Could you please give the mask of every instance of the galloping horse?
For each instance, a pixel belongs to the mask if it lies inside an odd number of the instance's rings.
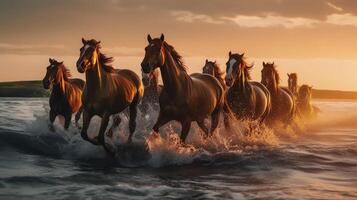
[[[227,90],[227,100],[229,105],[231,109],[234,113],[237,119],[244,120],[246,119],[259,120],[262,124],[270,112],[271,107],[271,103],[270,94],[266,87],[259,82],[251,81],[249,70],[252,69],[253,65],[249,66],[244,58],[244,54],[233,54],[229,51],[229,58],[227,63],[226,76],[225,78],[227,86],[231,87]]]
[[[287,74],[288,78],[288,88],[293,95],[296,100],[298,97],[298,78],[296,73],[292,73],[288,74],[290,73]]]
[[[162,34],[160,38],[152,39],[150,35],[147,37],[149,44],[145,49],[145,56],[141,64],[143,73],[149,73],[156,68],[160,68],[163,81],[163,88],[159,98],[160,108],[159,116],[153,128],[154,132],[158,133],[159,128],[171,120],[175,120],[181,123],[182,127],[180,139],[183,143],[187,136],[193,121],[196,121],[199,126],[206,134],[206,136],[214,131],[218,125],[220,113],[224,106],[225,102],[224,95],[224,91],[221,85],[217,79],[210,75],[197,73],[190,75],[187,74],[186,69],[182,61],[182,57],[175,51],[175,49],[164,40],[164,35]],[[204,121],[210,115],[212,120],[210,132],[206,126],[205,127]]]
[[[294,120],[295,114],[295,104],[293,94],[289,90],[285,88],[279,87],[280,78],[275,66],[274,63],[267,63],[263,62],[262,77],[261,81],[268,89],[271,94],[272,104],[272,108],[271,112],[269,116],[269,121],[272,123],[279,121],[283,122],[285,126],[291,125]]]
[[[219,66],[216,62],[216,61],[213,62],[206,59],[204,67],[202,69],[202,73],[209,74],[215,77],[221,84],[224,89],[225,91],[226,89],[226,85],[223,77],[224,72],[222,72]]]
[[[76,113],[75,117],[75,121],[77,125],[82,111],[82,104],[81,99],[82,91],[84,87],[85,83],[82,79],[69,79],[71,76],[70,71],[64,66],[63,62],[59,62],[54,59],[49,58],[50,65],[47,67],[47,71],[45,76],[43,79],[43,85],[45,89],[50,89],[52,86],[52,89],[49,101],[50,109],[49,115],[50,123],[50,129],[54,131],[53,123],[57,115],[62,115],[65,119],[64,129],[68,129],[70,124],[73,113]]]
[[[299,116],[303,119],[310,119],[316,117],[317,113],[320,112],[320,109],[316,107],[311,104],[312,94],[312,87],[307,85],[302,85],[299,89],[299,93],[297,101],[297,109]]]
[[[86,40],[82,38],[83,47],[80,50],[80,55],[77,64],[77,70],[81,73],[85,73],[86,79],[86,85],[83,92],[82,99],[84,109],[83,114],[83,128],[81,132],[82,138],[96,145],[102,145],[109,153],[109,149],[106,147],[104,139],[104,133],[106,130],[110,116],[117,113],[121,112],[129,106],[130,114],[129,126],[130,134],[128,138],[128,142],[132,142],[132,137],[136,127],[137,106],[143,95],[144,89],[141,81],[138,75],[131,71],[126,69],[116,70],[109,64],[113,61],[113,57],[108,57],[100,52],[100,42],[93,39],[91,40]],[[102,117],[102,119],[98,136],[94,139],[88,139],[87,131],[91,118],[95,115]]]
[[[151,107],[155,110],[155,111],[160,109],[159,104],[159,97],[162,90],[162,85],[159,85],[159,80],[160,73],[159,69],[154,70],[147,74],[147,73],[142,72],[142,81],[144,85],[145,89],[144,91],[144,95],[141,102],[139,106],[140,111],[143,113],[147,113],[150,106]]]

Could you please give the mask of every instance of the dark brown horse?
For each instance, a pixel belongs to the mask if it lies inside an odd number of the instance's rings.
[[[224,95],[224,91],[218,80],[212,76],[199,73],[188,75],[185,67],[180,56],[171,45],[164,41],[164,35],[162,34],[160,38],[152,39],[150,35],[147,37],[149,44],[145,49],[145,56],[141,64],[143,73],[149,73],[156,68],[160,68],[163,81],[163,88],[159,98],[160,108],[159,116],[153,128],[154,132],[158,133],[159,128],[168,122],[174,120],[180,122],[182,126],[181,135],[181,141],[184,142],[187,136],[193,121],[196,121],[200,128],[205,132],[207,136],[215,130],[218,125],[220,113],[223,108],[225,103]],[[210,116],[212,121],[210,132],[205,125],[204,119]]]
[[[244,54],[233,54],[229,51],[229,58],[227,62],[226,77],[225,77],[227,86],[231,86],[230,87],[227,92],[227,100],[230,107],[237,119],[244,120],[248,119],[255,120],[259,120],[262,124],[270,112],[271,107],[271,103],[270,94],[266,87],[259,82],[251,81],[249,80],[251,79],[249,71],[252,69],[253,65],[248,65],[244,58]]]
[[[315,118],[318,112],[320,112],[320,109],[312,105],[311,101],[312,97],[312,87],[307,85],[302,85],[299,89],[299,93],[297,101],[297,113],[298,113],[300,118],[303,119],[310,119]]]
[[[160,109],[159,104],[159,97],[163,86],[159,84],[159,79],[160,73],[159,69],[155,69],[149,73],[146,73],[142,72],[142,81],[145,87],[144,94],[143,98],[139,106],[140,111],[144,114],[148,112],[150,106],[153,110],[157,111]]]
[[[288,78],[288,88],[292,94],[293,94],[295,99],[297,99],[298,95],[298,78],[296,73],[291,73],[289,74],[289,73],[287,74]]]
[[[293,94],[286,88],[279,87],[280,78],[275,66],[274,63],[267,63],[263,62],[262,77],[262,82],[268,89],[271,94],[272,104],[272,108],[271,112],[269,116],[269,121],[272,123],[279,121],[283,122],[284,125],[290,125],[294,122],[295,112],[295,104]]]
[[[50,121],[50,129],[54,131],[53,123],[57,115],[61,115],[65,118],[65,122],[64,127],[66,130],[69,127],[73,113],[76,113],[75,120],[77,126],[79,121],[82,110],[82,104],[81,99],[82,91],[84,87],[85,83],[82,79],[69,79],[71,75],[68,69],[64,66],[63,62],[59,62],[54,59],[49,58],[49,62],[51,64],[47,67],[47,71],[45,76],[43,79],[43,85],[45,89],[50,89],[52,86],[52,89],[49,101],[50,109],[49,117]]]
[[[83,91],[82,100],[84,109],[83,114],[83,128],[81,134],[82,138],[96,145],[102,145],[106,150],[110,152],[108,148],[106,147],[104,139],[104,134],[106,130],[110,116],[114,114],[122,112],[125,108],[129,107],[130,113],[129,127],[130,133],[128,140],[130,143],[136,127],[137,106],[143,95],[144,89],[141,81],[138,75],[129,70],[124,69],[120,70],[115,70],[110,64],[113,60],[112,58],[106,56],[100,52],[100,43],[93,39],[91,40],[86,40],[82,39],[83,46],[80,50],[80,55],[77,64],[77,70],[81,73],[85,73],[86,79],[86,86]],[[102,119],[99,132],[98,137],[94,139],[88,139],[87,131],[91,118],[95,115],[99,115]]]
[[[224,73],[225,72],[222,72],[219,66],[216,61],[209,61],[206,59],[204,67],[202,69],[202,73],[209,74],[215,77],[221,84],[224,89],[225,91],[226,89],[226,85],[223,77]]]

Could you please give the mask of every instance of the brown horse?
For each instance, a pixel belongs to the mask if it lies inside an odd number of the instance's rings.
[[[295,99],[298,97],[298,80],[297,73],[291,73],[289,74],[289,73],[287,74],[288,78],[288,88],[293,95]]]
[[[130,133],[128,140],[130,143],[136,127],[137,106],[143,95],[144,89],[141,81],[138,75],[127,69],[115,70],[110,64],[114,59],[106,56],[100,52],[100,43],[93,39],[91,40],[86,40],[82,39],[83,46],[80,50],[80,55],[77,64],[77,70],[81,73],[85,73],[86,79],[86,86],[83,91],[82,100],[84,109],[83,114],[83,128],[81,132],[82,138],[96,145],[102,145],[110,153],[109,149],[106,147],[104,139],[104,133],[106,130],[110,116],[117,113],[122,112],[125,108],[129,107],[130,113],[129,127]],[[99,115],[102,119],[98,136],[94,139],[88,139],[87,131],[91,118],[95,115]]]
[[[292,125],[292,122],[294,122],[295,112],[295,104],[293,94],[286,88],[279,87],[280,78],[275,66],[274,63],[267,63],[263,62],[262,77],[262,82],[268,89],[271,94],[272,104],[272,108],[271,112],[269,116],[269,121],[274,124],[276,121],[280,121],[284,123],[284,125]]]
[[[253,65],[248,65],[244,58],[244,54],[233,54],[229,51],[229,58],[227,63],[226,76],[226,84],[230,87],[227,92],[227,100],[229,105],[231,109],[234,113],[237,119],[244,120],[248,119],[255,120],[259,120],[262,124],[270,112],[271,107],[271,103],[270,94],[266,87],[259,82],[251,81],[249,80],[251,79],[249,71],[252,69]]]
[[[157,111],[160,109],[159,104],[159,97],[163,86],[159,84],[159,79],[160,73],[159,69],[155,69],[149,73],[146,73],[142,72],[142,81],[145,87],[144,94],[143,98],[139,106],[140,111],[143,113],[147,113],[150,106],[153,110]]]
[[[147,37],[149,44],[145,49],[145,56],[141,64],[143,73],[149,73],[156,68],[160,68],[163,81],[163,88],[159,98],[160,108],[159,116],[153,128],[154,132],[158,133],[159,128],[168,122],[174,120],[180,122],[182,126],[181,135],[181,141],[184,142],[187,136],[193,121],[196,121],[200,128],[205,132],[207,136],[215,130],[218,125],[220,113],[225,106],[224,91],[221,85],[217,79],[210,75],[197,73],[190,75],[187,74],[185,66],[182,61],[182,57],[175,51],[175,49],[164,40],[164,35],[162,34],[160,38],[152,39],[150,35]],[[204,121],[210,115],[212,120],[210,132],[206,126],[205,127]]]
[[[84,87],[85,83],[82,79],[69,79],[71,76],[70,71],[64,66],[63,62],[59,62],[54,59],[49,58],[50,65],[47,67],[47,71],[45,76],[43,79],[43,85],[45,89],[50,89],[52,86],[52,89],[49,101],[50,109],[49,117],[50,121],[50,129],[54,131],[53,123],[57,115],[61,115],[65,118],[65,122],[64,127],[66,130],[69,127],[73,113],[76,113],[75,120],[77,126],[79,121],[82,110],[82,104],[81,99],[82,91]]]
[[[206,59],[204,67],[202,69],[202,73],[209,74],[215,77],[221,84],[224,89],[225,91],[226,89],[226,85],[223,77],[222,77],[224,74],[224,72],[222,72],[219,66],[216,61],[213,62]]]
[[[310,119],[315,118],[318,112],[320,112],[320,109],[316,107],[311,104],[312,94],[312,87],[307,85],[302,85],[299,89],[299,93],[297,101],[297,111],[301,119]]]

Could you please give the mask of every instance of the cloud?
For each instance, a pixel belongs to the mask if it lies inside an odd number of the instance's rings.
[[[343,11],[343,8],[340,7],[330,2],[326,2],[327,6],[329,6],[329,7],[334,9],[335,10],[340,12]]]
[[[223,21],[214,19],[210,16],[202,14],[196,14],[192,12],[188,11],[174,11],[170,13],[172,14],[171,15],[175,17],[177,21],[180,21],[190,23],[197,22],[202,22],[214,24],[221,24],[225,22]]]
[[[221,19],[225,19],[233,22],[238,25],[238,26],[251,28],[254,27],[264,28],[269,27],[283,27],[287,28],[306,27],[311,27],[320,22],[317,20],[308,18],[298,17],[287,17],[269,14],[270,15],[260,16],[238,15],[234,17],[224,17]]]
[[[344,13],[346,14],[332,14],[327,16],[326,23],[336,25],[342,25],[357,26],[357,16],[349,13]]]
[[[57,52],[66,52],[69,50],[63,45],[56,45],[36,44],[18,44],[4,43],[0,43],[0,54],[32,54],[36,55],[37,54]]]

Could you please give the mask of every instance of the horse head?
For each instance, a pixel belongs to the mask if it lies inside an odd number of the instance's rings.
[[[261,72],[261,83],[265,85],[268,88],[270,88],[274,90],[278,90],[279,81],[280,81],[279,75],[276,69],[274,62],[270,63],[267,63],[263,62],[263,68]]]
[[[97,41],[93,39],[89,40],[82,39],[83,46],[80,49],[80,55],[78,59],[76,64],[78,72],[83,73],[88,69],[92,67],[94,67],[98,60],[100,45],[100,41]]]
[[[248,66],[245,61],[244,58],[244,53],[242,54],[237,54],[239,53],[232,54],[232,52],[229,52],[229,58],[226,64],[226,74],[225,79],[227,86],[232,86],[235,82],[238,78],[239,79],[244,82],[250,79],[249,70],[254,66],[252,65]]]
[[[152,39],[150,35],[150,33],[147,37],[148,43],[149,43],[147,47],[145,47],[145,56],[141,64],[142,72],[147,74],[159,67],[164,65],[165,61],[164,44],[164,36],[162,33],[160,38],[156,38]]]
[[[60,62],[54,59],[49,58],[49,62],[50,64],[51,65],[47,66],[46,74],[42,81],[43,85],[44,88],[47,89],[51,88],[54,84],[59,84],[63,79],[68,77],[69,75],[70,77],[69,71],[64,67],[63,62]]]

